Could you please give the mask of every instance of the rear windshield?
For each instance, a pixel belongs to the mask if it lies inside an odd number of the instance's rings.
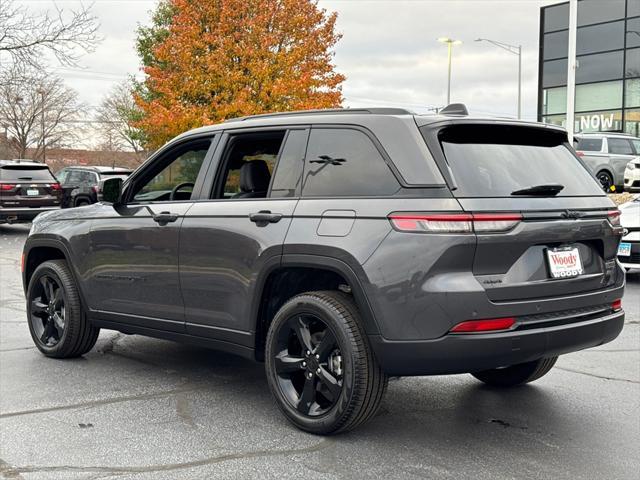
[[[439,139],[445,156],[452,170],[453,176],[458,188],[453,193],[458,197],[511,197],[513,192],[543,185],[560,185],[564,187],[556,196],[587,196],[604,194],[599,185],[570,149],[566,141],[566,136],[563,132],[518,126],[460,125],[445,128],[439,132]]]
[[[588,151],[599,152],[602,150],[603,138],[579,138],[577,143],[576,150],[583,151]]]
[[[0,167],[0,180],[19,181],[42,180],[51,181],[55,181],[54,177],[46,166],[39,167],[15,166],[9,166],[5,165],[5,166]]]

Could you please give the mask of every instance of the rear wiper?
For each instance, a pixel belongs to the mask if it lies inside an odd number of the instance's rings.
[[[529,187],[524,189],[518,190],[511,192],[511,195],[529,195],[550,196],[554,196],[564,189],[564,186],[559,184],[543,184]]]
[[[34,178],[32,177],[20,177],[17,179],[22,180],[31,180]]]

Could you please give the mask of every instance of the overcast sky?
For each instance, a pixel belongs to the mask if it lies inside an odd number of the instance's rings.
[[[523,117],[535,120],[538,52],[539,8],[559,1],[548,0],[319,0],[320,7],[338,12],[337,30],[344,36],[334,50],[337,69],[348,77],[343,86],[345,105],[355,107],[376,105],[406,107],[420,112],[446,103],[446,79],[447,53],[445,45],[436,42],[438,37],[447,36],[464,41],[462,45],[455,47],[453,60],[452,101],[466,103],[473,113],[506,116],[516,116],[517,56],[484,42],[473,42],[478,36],[523,46]],[[56,72],[78,91],[83,102],[94,107],[114,84],[132,74],[141,75],[139,62],[134,49],[136,25],[149,23],[149,13],[156,4],[156,0],[95,0],[92,8],[101,23],[100,32],[104,40],[95,52],[82,58],[80,63],[84,70],[55,68]],[[51,8],[53,0],[29,0],[20,2],[35,10]],[[55,3],[61,8],[77,8],[81,1],[60,0]]]

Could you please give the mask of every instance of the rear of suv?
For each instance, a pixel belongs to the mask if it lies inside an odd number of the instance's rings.
[[[102,187],[105,180],[111,178],[121,178],[123,181],[131,174],[132,170],[127,168],[102,166],[74,166],[72,167],[66,167],[57,172],[56,176],[62,185],[64,192],[63,208],[77,207],[89,205],[102,200]]]
[[[40,213],[60,208],[62,193],[60,185],[46,165],[31,161],[17,160],[0,160],[0,223],[11,223],[28,222],[34,219]]]
[[[640,139],[627,134],[607,133],[585,133],[576,135],[577,144],[575,148],[579,155],[600,183],[605,191],[609,192],[621,189],[640,188],[640,180],[637,186],[628,178],[629,170],[628,166],[638,164],[640,167]]]
[[[509,387],[533,381],[550,371],[559,355],[611,342],[623,328],[622,300],[625,276],[615,256],[621,235],[619,212],[569,144],[564,129],[532,123],[469,117],[462,106],[450,106],[438,115],[420,117],[396,108],[303,112],[249,117],[187,132],[165,145],[123,183],[110,179],[104,183],[104,201],[82,209],[51,214],[35,225],[25,245],[24,279],[30,327],[35,344],[46,356],[67,357],[82,355],[94,346],[100,328],[181,341],[223,350],[265,362],[269,387],[282,413],[299,428],[321,435],[349,430],[374,417],[391,376],[467,373],[492,386]]]

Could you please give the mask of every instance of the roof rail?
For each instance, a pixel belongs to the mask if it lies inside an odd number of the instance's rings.
[[[224,123],[236,122],[254,119],[274,117],[279,117],[309,115],[315,115],[350,114],[366,114],[389,115],[415,115],[415,113],[406,109],[398,108],[359,108],[355,109],[345,108],[340,108],[338,109],[321,109],[271,113],[252,115],[234,118],[225,120]]]
[[[454,103],[448,105],[438,112],[442,115],[453,115],[468,116],[469,114],[467,107],[461,103]]]

